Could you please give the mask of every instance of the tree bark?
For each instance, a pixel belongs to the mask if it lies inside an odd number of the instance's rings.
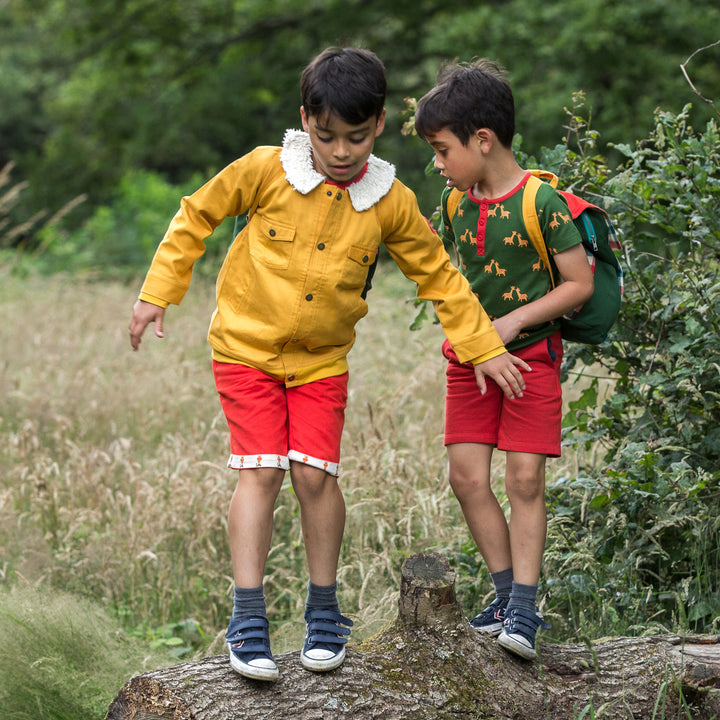
[[[106,720],[273,720],[289,717],[305,720],[345,718],[396,720],[442,720],[460,718],[493,720],[528,719],[573,720],[592,707],[585,717],[621,719],[629,718],[678,717],[705,720],[720,716],[720,639],[716,636],[619,638],[582,645],[539,645],[539,660],[528,663],[506,652],[492,639],[471,629],[455,598],[454,573],[446,559],[436,554],[420,554],[407,559],[403,566],[398,618],[378,636],[349,647],[346,662],[332,673],[311,673],[301,668],[297,651],[276,657],[281,679],[274,683],[247,680],[233,672],[225,655],[210,657],[135,676],[122,688],[109,709]]]

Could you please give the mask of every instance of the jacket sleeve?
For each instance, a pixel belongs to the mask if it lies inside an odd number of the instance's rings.
[[[241,215],[251,208],[266,170],[270,165],[272,155],[276,154],[276,149],[268,147],[257,149],[230,164],[191,195],[182,198],[180,208],[172,220],[155,254],[141,291],[140,298],[156,304],[179,304],[190,284],[194,264],[205,251],[205,241],[225,218]]]
[[[432,301],[447,338],[461,362],[481,362],[501,354],[506,350],[492,323],[461,272],[453,266],[440,238],[431,227],[420,211],[414,194],[397,180],[391,191],[378,205],[378,211],[383,228],[384,242],[390,254],[405,276],[417,283],[417,294],[420,299]]]

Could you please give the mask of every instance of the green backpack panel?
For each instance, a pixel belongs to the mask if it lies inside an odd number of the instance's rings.
[[[604,210],[571,193],[559,190],[566,201],[574,222],[579,231],[594,276],[594,293],[587,302],[561,319],[562,337],[567,340],[594,345],[603,343],[619,314],[623,292],[623,272],[616,256],[621,247],[612,223]],[[554,174],[543,171],[533,170],[526,186],[523,201],[524,220],[529,236],[539,255],[551,273],[552,282],[555,287],[555,278],[551,270],[546,243],[543,238],[536,212],[535,199],[540,184],[545,179],[555,188],[558,180]]]

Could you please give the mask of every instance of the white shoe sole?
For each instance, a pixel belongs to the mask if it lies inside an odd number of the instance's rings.
[[[301,651],[301,662],[304,668],[316,672],[323,672],[332,670],[340,666],[345,661],[346,654],[344,646],[339,653],[326,658],[318,657],[314,658]],[[323,653],[328,651],[311,650],[308,652],[321,652]]]
[[[536,656],[536,652],[534,648],[529,646],[521,639],[515,639],[517,638],[502,631],[498,637],[498,644],[513,653],[527,660],[533,660]]]
[[[481,633],[491,635],[497,637],[502,631],[502,621],[493,625],[489,625],[478,627],[472,626],[475,631]]]
[[[230,666],[239,674],[247,678],[268,681],[273,681],[277,679],[279,675],[278,669],[274,662],[268,659],[261,659],[250,661],[255,664],[245,663],[241,661],[230,651]]]

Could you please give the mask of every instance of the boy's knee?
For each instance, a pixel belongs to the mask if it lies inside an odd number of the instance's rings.
[[[236,490],[241,492],[249,490],[273,494],[277,494],[281,487],[285,472],[275,468],[248,468],[239,471]]]
[[[320,495],[329,490],[333,490],[337,485],[337,478],[325,471],[303,463],[292,463],[291,470],[291,480],[297,496],[307,496]]]
[[[540,498],[544,499],[545,491],[545,477],[544,472],[521,471],[506,477],[506,492],[511,503],[514,501],[526,503],[530,503],[536,501]]]
[[[461,501],[466,497],[470,495],[475,495],[480,492],[491,492],[489,485],[481,474],[468,467],[458,467],[450,469],[449,476],[449,483],[451,488],[457,499]]]

